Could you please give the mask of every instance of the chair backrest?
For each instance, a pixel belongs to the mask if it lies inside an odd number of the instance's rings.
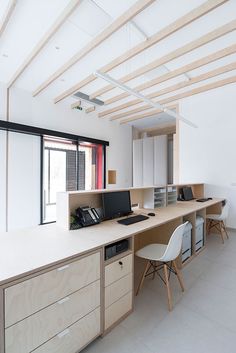
[[[225,200],[225,204],[222,208],[222,210],[221,214],[219,218],[221,220],[226,220],[228,216],[229,210],[229,205],[228,201]]]
[[[182,248],[182,244],[184,231],[186,226],[189,222],[184,222],[186,223],[182,224],[175,229],[170,239],[166,249],[165,252],[160,260],[160,261],[167,262],[175,260],[179,255]]]

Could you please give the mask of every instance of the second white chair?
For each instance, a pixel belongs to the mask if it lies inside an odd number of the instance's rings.
[[[228,216],[229,210],[229,204],[225,199],[225,204],[222,208],[221,214],[207,214],[206,217],[208,221],[207,232],[208,235],[213,227],[214,228],[218,230],[221,236],[222,242],[224,245],[224,233],[228,239],[229,238],[228,233],[226,229],[225,223]]]
[[[147,263],[139,284],[136,294],[137,295],[142,287],[145,277],[153,274],[153,280],[156,272],[165,284],[167,289],[168,301],[168,307],[170,312],[173,306],[172,302],[172,298],[170,286],[169,281],[171,272],[177,275],[182,291],[184,291],[184,285],[181,272],[178,268],[176,263],[176,259],[179,255],[181,251],[182,247],[183,236],[185,228],[188,222],[183,223],[175,229],[167,245],[159,244],[152,244],[148,245],[137,251],[135,255],[142,258],[146,259]],[[160,270],[164,269],[164,278],[161,277]],[[158,266],[157,262],[161,263]]]

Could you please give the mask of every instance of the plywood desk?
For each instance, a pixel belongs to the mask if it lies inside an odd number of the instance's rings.
[[[36,353],[61,353],[60,347],[66,347],[68,352],[74,346],[78,351],[98,336],[107,332],[125,317],[133,310],[133,297],[134,289],[133,284],[139,277],[139,271],[142,267],[142,262],[134,261],[134,252],[141,247],[148,243],[157,242],[167,243],[174,228],[185,220],[189,220],[195,225],[196,214],[205,217],[207,212],[212,212],[212,207],[220,213],[222,199],[214,199],[203,203],[199,203],[195,201],[183,202],[156,210],[156,216],[142,222],[127,226],[119,224],[115,220],[107,221],[95,226],[72,231],[63,229],[55,224],[35,227],[30,229],[0,234],[0,353],[25,353],[34,349]],[[130,241],[130,247],[127,252],[111,260],[104,261],[104,249],[106,245],[113,243],[127,237]],[[85,302],[81,310],[86,310],[83,315],[78,312],[72,313],[74,296]],[[36,329],[39,316],[42,323],[45,318],[48,324]],[[56,328],[54,320],[61,315],[65,319],[57,321],[62,323]],[[134,212],[147,214],[150,210],[144,209],[139,209]],[[81,331],[76,331],[81,325],[85,328]],[[89,295],[84,294],[85,287]],[[53,315],[48,314],[52,308]],[[183,265],[179,258],[179,266]],[[71,329],[71,335],[66,335]],[[192,258],[197,255],[194,251]],[[70,279],[76,278],[76,282]]]

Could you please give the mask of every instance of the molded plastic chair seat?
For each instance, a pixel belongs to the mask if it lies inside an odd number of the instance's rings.
[[[207,213],[206,218],[209,219],[220,221],[223,220],[221,214],[208,214]]]
[[[149,245],[148,245],[136,252],[136,256],[147,259],[157,261],[162,261],[161,259],[166,251],[167,245],[157,244],[151,244]]]
[[[175,260],[179,255],[181,251],[184,231],[186,226],[190,222],[186,222],[176,228],[171,236],[169,241],[167,245],[161,244],[150,244],[142,248],[135,253],[136,256],[146,259],[147,261],[146,265],[139,284],[136,294],[137,295],[142,287],[145,277],[152,275],[154,280],[156,272],[165,284],[167,288],[168,299],[168,303],[169,311],[173,310],[172,309],[172,299],[170,286],[169,282],[170,274],[174,273],[178,278],[182,291],[184,291],[184,285],[181,272],[179,270]],[[164,278],[162,278],[160,271],[162,268],[164,271]],[[157,262],[161,264],[157,265]]]

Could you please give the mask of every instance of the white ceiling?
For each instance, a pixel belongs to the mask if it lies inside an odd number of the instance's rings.
[[[131,124],[136,128],[142,130],[142,129],[151,128],[157,127],[160,128],[163,126],[171,126],[175,124],[175,118],[171,117],[165,113],[161,113],[157,115],[154,115],[150,117],[135,121]]]
[[[80,4],[16,82],[16,86],[32,92],[45,80],[95,37],[101,31],[108,26],[116,18],[127,11],[137,0],[121,0],[117,1],[105,0],[82,0]],[[148,7],[130,22],[115,33],[51,84],[42,94],[47,99],[52,101],[55,97],[137,44],[143,41],[145,36],[149,37],[190,11],[205,2],[206,0],[157,0]],[[69,2],[69,0],[18,0],[17,4],[6,29],[0,39],[0,81],[6,83],[10,80],[18,68],[47,31]],[[236,18],[236,0],[229,0],[224,4],[150,48],[109,72],[110,75],[117,79],[152,61],[229,22]],[[155,78],[169,70],[173,70],[223,48],[236,43],[236,31],[218,39],[160,67],[128,83],[132,87]],[[236,53],[187,74],[192,77],[229,63],[236,62]],[[187,79],[183,75],[142,92],[147,94]],[[81,89],[84,93],[90,94],[107,84],[102,80],[98,79]],[[203,83],[192,85],[190,89],[233,75],[236,72],[229,72]],[[98,98],[104,100],[122,92],[119,88],[114,90]],[[0,20],[6,9],[9,0],[0,0]],[[152,117],[135,123],[144,127],[152,125]],[[128,98],[112,105],[115,106],[134,98]],[[67,98],[68,104],[73,102],[73,98]],[[187,91],[185,88],[176,93]]]

